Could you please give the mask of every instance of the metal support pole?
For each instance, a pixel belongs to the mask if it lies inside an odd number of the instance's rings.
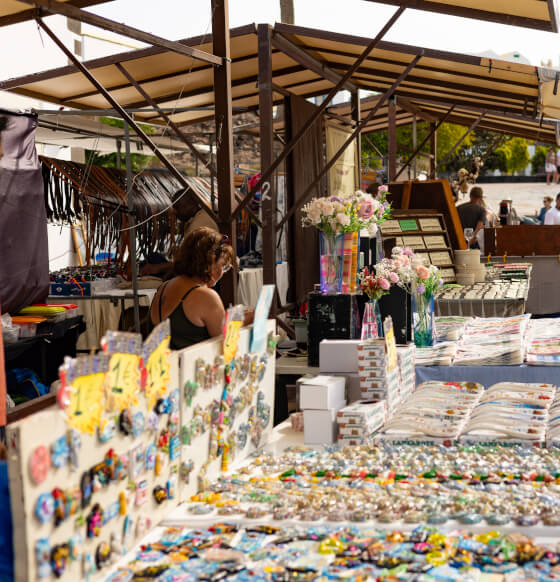
[[[143,141],[148,145],[155,155],[164,165],[178,180],[184,188],[190,187],[184,177],[167,158],[154,142],[149,138],[128,113],[112,96],[107,90],[72,52],[64,44],[44,22],[39,18],[37,22],[54,42],[75,66],[102,95],[119,114],[125,122],[129,124]],[[207,206],[207,201],[202,197],[197,195],[203,206]],[[205,209],[214,219],[216,215],[209,209]]]
[[[361,109],[360,104],[359,89],[357,89],[356,92],[352,93],[351,98],[352,120],[357,124],[359,124],[361,119]],[[361,166],[362,156],[361,139],[361,135],[359,132],[356,138],[357,160],[356,172],[357,174],[357,189],[361,189],[362,177],[362,170]]]
[[[316,186],[340,157],[348,146],[376,114],[378,110],[382,107],[386,100],[390,98],[396,89],[423,56],[424,51],[422,51],[414,58],[386,92],[380,97],[377,103],[363,120],[357,126],[352,133],[340,148],[323,168],[312,182],[285,215],[276,227],[278,231],[283,225],[307,200],[312,194]]]
[[[134,206],[132,196],[133,185],[132,176],[130,148],[130,130],[127,122],[125,120],[124,125],[126,173],[127,197],[129,224],[130,227],[128,231],[129,241],[129,258],[131,266],[132,284],[132,289],[134,297],[133,301],[134,305],[134,315],[135,329],[136,333],[140,333],[139,299],[138,292],[138,266],[136,248],[136,232]]]
[[[437,179],[436,169],[437,171],[437,128],[441,125],[443,121],[442,120],[439,124],[430,123],[430,133],[429,137],[430,141],[430,179]]]
[[[477,126],[486,114],[486,111],[483,111],[475,120],[463,135],[454,145],[451,149],[437,165],[436,167],[436,171],[448,161],[451,157],[458,147],[466,138]]]
[[[408,159],[404,166],[403,165],[397,174],[395,175],[395,181],[400,175],[408,166],[415,158],[420,152],[420,151],[427,142],[432,139],[432,138],[439,127],[449,116],[455,107],[453,104],[441,120],[437,124],[431,123],[430,126],[430,131],[429,133]],[[431,158],[433,161],[435,155],[431,150]],[[430,170],[430,174],[433,172]],[[430,148],[433,144],[431,143]]]
[[[221,232],[229,236],[236,257],[236,222],[232,215],[235,199],[233,177],[233,142],[232,119],[231,69],[230,48],[229,13],[229,0],[212,0],[211,4],[212,10],[213,51],[215,55],[222,58],[223,64],[214,68],[215,121],[216,137],[216,157],[218,200],[218,221]],[[237,265],[235,260],[233,267],[224,277],[222,281],[222,299],[226,305],[236,303],[237,297]]]
[[[280,154],[267,169],[262,171],[261,179],[258,182],[237,207],[234,213],[234,217],[238,217],[241,211],[250,201],[255,192],[259,191],[263,183],[269,180],[273,173],[292,151],[309,129],[323,113],[327,108],[333,98],[342,88],[373,50],[404,11],[406,7],[400,7],[389,20],[374,39],[370,43],[363,52],[334,87],[329,92],[323,101],[287,145]]]
[[[415,151],[417,147],[417,118],[416,113],[413,114],[412,133],[412,143],[413,151]],[[417,175],[417,160],[415,156],[413,163],[412,173],[413,175],[413,179],[416,179]],[[409,171],[409,181],[410,179],[410,173]],[[410,171],[410,164],[409,169]]]
[[[390,182],[394,181],[397,171],[396,167],[397,147],[396,124],[396,104],[395,99],[390,99],[388,105],[388,181]]]
[[[272,60],[271,29],[268,24],[259,24],[257,29],[258,41],[258,74],[260,137],[260,144],[261,168],[267,168],[271,165],[274,155],[273,110],[272,77]],[[276,240],[277,236],[276,229],[277,218],[276,213],[277,205],[275,180],[271,179],[268,183],[270,188],[263,188],[262,193],[263,249],[263,283],[276,285]],[[275,299],[270,312],[275,313]]]

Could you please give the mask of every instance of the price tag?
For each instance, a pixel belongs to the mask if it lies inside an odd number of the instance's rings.
[[[68,424],[72,427],[81,432],[93,435],[99,425],[103,410],[104,394],[104,388],[106,377],[106,373],[97,373],[95,374],[77,377],[73,382],[70,388],[70,402],[67,409],[68,420]]]
[[[166,337],[150,355],[146,364],[147,377],[145,393],[148,407],[148,410],[153,410],[157,400],[166,394],[170,380],[169,347],[169,337]]]
[[[237,351],[240,332],[243,322],[236,320],[227,321],[224,343],[224,357],[225,363],[229,363],[235,358]]]
[[[390,316],[385,319],[383,324],[384,328],[385,340],[387,356],[387,369],[390,371],[394,369],[397,365],[397,357],[396,342],[395,338],[393,324],[392,319]]]
[[[106,407],[108,411],[121,411],[126,408],[138,404],[138,394],[140,387],[140,371],[139,366],[140,358],[137,354],[116,353],[111,356],[109,363],[109,370],[107,374],[106,387],[107,403]]]
[[[418,225],[415,219],[404,219],[398,221],[402,232],[413,231],[417,231],[418,229]]]

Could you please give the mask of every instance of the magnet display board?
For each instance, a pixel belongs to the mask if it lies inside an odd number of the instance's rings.
[[[216,479],[223,469],[227,470],[232,462],[237,463],[265,444],[272,430],[274,413],[275,359],[275,320],[268,320],[266,325],[267,335],[267,349],[253,353],[249,352],[251,328],[243,328],[240,333],[238,349],[229,383],[225,382],[224,367],[221,350],[221,342],[210,340],[178,352],[182,392],[181,397],[181,424],[182,452],[181,465],[190,473],[182,480],[181,491],[182,500],[186,501],[208,482]],[[226,422],[219,431],[219,414]],[[224,399],[224,390],[227,384],[227,392]]]

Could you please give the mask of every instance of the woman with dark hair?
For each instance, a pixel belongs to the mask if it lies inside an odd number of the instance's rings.
[[[176,253],[174,264],[174,277],[162,285],[155,296],[150,309],[150,316],[153,324],[157,324],[166,318],[170,318],[171,330],[170,348],[181,349],[207,339],[221,335],[226,311],[219,296],[212,288],[231,267],[233,258],[233,250],[227,237],[207,227],[201,227],[187,234]]]

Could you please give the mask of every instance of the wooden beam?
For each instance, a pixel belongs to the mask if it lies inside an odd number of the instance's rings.
[[[389,182],[394,181],[396,174],[397,141],[396,130],[396,104],[394,99],[390,99],[388,105],[388,174],[387,178]]]
[[[159,46],[176,53],[212,64],[216,66],[221,65],[222,60],[214,55],[180,43],[175,41],[170,41],[166,39],[91,13],[66,3],[55,0],[18,0],[33,6],[37,6],[48,13],[55,14],[60,14],[69,18],[82,22],[155,46]]]
[[[278,225],[279,230],[283,225],[307,200],[312,194],[316,186],[323,178],[344,152],[348,146],[356,136],[367,124],[384,102],[392,96],[399,84],[422,57],[423,52],[415,57],[391,87],[381,96],[376,107],[372,109],[366,117],[358,125],[344,143],[319,173],[314,180],[286,213]]]
[[[273,110],[272,88],[271,27],[267,24],[259,24],[257,28],[259,61],[259,79],[258,83],[259,95],[260,143],[260,156],[261,170],[270,166],[274,157]],[[263,248],[262,252],[263,260],[263,283],[276,286],[276,251],[277,195],[273,176],[267,183],[270,187],[261,189],[262,216],[263,222]],[[271,310],[271,317],[275,316],[276,307],[275,292]]]
[[[426,121],[431,122],[436,122],[437,118],[429,113],[419,108],[413,104],[407,99],[399,96],[397,103],[398,107]]]
[[[353,121],[358,125],[361,120],[361,111],[359,94],[359,90],[355,91],[357,92],[351,94],[351,112]],[[361,133],[358,133],[356,137],[357,161],[356,160],[357,168],[357,189],[361,189],[361,179],[362,175],[361,164],[362,157],[361,150]]]
[[[183,176],[167,158],[159,148],[148,136],[117,101],[112,96],[85,66],[64,44],[44,22],[40,18],[36,20],[40,26],[67,57],[75,66],[98,90],[102,95],[119,114],[125,123],[128,123],[164,165],[179,181],[185,188],[190,187]],[[206,200],[195,192],[202,204],[207,207],[208,204]],[[214,218],[216,216],[211,210],[205,209]]]
[[[229,0],[211,0],[212,14],[213,52],[222,59],[223,65],[214,69],[216,152],[218,199],[218,222],[221,232],[229,236],[236,257],[236,221],[232,219],[232,212],[235,202],[233,175],[233,141],[232,118],[231,68],[230,55],[229,6]],[[237,300],[237,265],[234,259],[232,269],[223,277],[222,296],[225,305],[236,304]]]
[[[343,77],[332,70],[325,64],[295,44],[279,33],[274,33],[272,37],[272,42],[275,47],[279,49],[296,62],[319,75],[323,78],[337,85]],[[343,83],[342,87],[354,93],[357,89],[355,84],[348,80]]]
[[[451,149],[437,165],[436,167],[436,171],[448,161],[453,154],[457,148],[476,127],[480,122],[484,116],[486,112],[482,112],[473,122],[467,130],[463,135],[454,145]]]
[[[32,9],[23,10],[15,13],[0,17],[0,27],[10,25],[35,19],[37,14],[36,10],[32,8]],[[84,8],[107,2],[109,0],[69,0],[68,3],[78,8]]]
[[[404,11],[400,7],[383,27],[373,40],[371,40],[363,52],[358,58],[354,64],[345,74],[335,86],[331,89],[321,105],[315,109],[313,114],[290,141],[268,169],[263,170],[260,180],[246,196],[242,203],[235,210],[234,217],[239,216],[240,212],[249,202],[255,192],[259,190],[263,183],[268,180],[276,169],[286,158],[319,117],[323,114],[330,102],[340,89],[351,77],[354,72],[369,54],[379,43],[383,37],[393,25]]]
[[[453,104],[444,117],[436,123],[430,123],[430,132],[416,149],[397,173],[394,179],[396,181],[402,172],[408,167],[424,146],[429,139],[430,141],[430,168],[435,162],[436,153],[434,152],[435,146],[435,135],[438,128],[450,115],[455,107]],[[434,170],[435,172],[435,165]]]

